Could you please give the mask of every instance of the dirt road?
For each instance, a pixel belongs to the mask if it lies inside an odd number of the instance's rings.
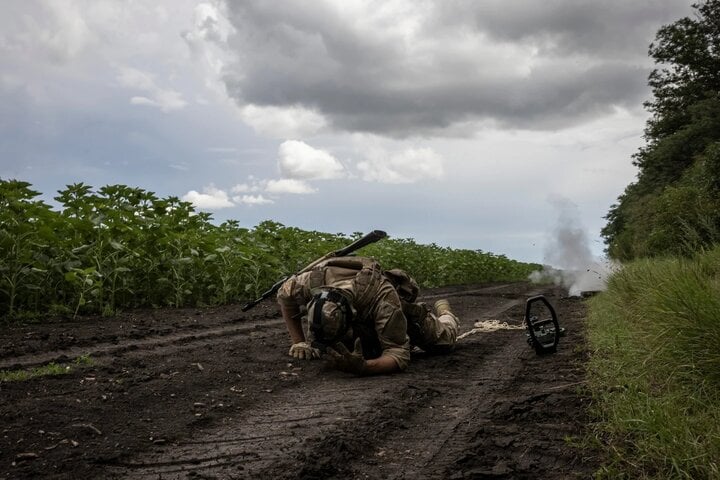
[[[471,478],[588,478],[596,465],[594,453],[574,447],[566,440],[583,437],[586,401],[577,391],[584,378],[584,305],[580,300],[565,298],[560,290],[520,284],[444,288],[424,292],[427,301],[446,296],[463,322],[461,331],[470,330],[476,321],[495,319],[519,326],[527,296],[544,292],[555,307],[567,332],[556,355],[539,357],[527,346],[523,330],[501,330],[473,335],[462,340],[453,354],[442,356],[415,355],[407,372],[390,376],[359,378],[326,369],[321,361],[291,362],[287,355],[288,337],[275,305],[269,302],[244,315],[237,306],[209,309],[133,311],[111,319],[85,319],[71,323],[5,328],[0,335],[0,369],[5,370],[71,360],[89,354],[92,365],[73,366],[67,375],[0,384],[0,479],[37,478],[223,479],[228,478],[458,479]]]

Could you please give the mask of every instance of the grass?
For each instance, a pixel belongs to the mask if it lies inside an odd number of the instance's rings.
[[[589,366],[589,387],[593,396],[594,435],[609,451],[609,461],[598,473],[599,478],[664,479],[720,479],[720,248],[686,259],[641,260],[628,265],[609,280],[608,291],[590,300],[589,339],[592,354]]]
[[[26,381],[31,379],[43,377],[64,375],[70,373],[75,367],[88,366],[94,365],[89,355],[83,355],[78,357],[70,364],[58,364],[54,362],[38,367],[30,369],[10,370],[0,370],[0,382],[11,382]]]

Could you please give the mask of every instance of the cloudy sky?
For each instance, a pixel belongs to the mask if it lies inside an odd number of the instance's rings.
[[[0,17],[0,177],[29,181],[49,199],[67,184],[81,182],[96,186],[121,183],[184,198],[220,221],[231,218],[250,228],[266,218],[301,228],[344,233],[382,229],[393,236],[458,248],[482,249],[525,261],[544,261],[558,218],[571,214],[585,230],[593,253],[603,252],[599,233],[606,211],[636,174],[630,158],[640,145],[647,115],[641,103],[651,97],[645,81],[652,66],[646,51],[658,28],[692,12],[688,0],[396,0],[238,1],[156,0],[8,0]]]

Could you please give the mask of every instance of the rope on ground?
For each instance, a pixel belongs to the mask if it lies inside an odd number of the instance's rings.
[[[501,322],[497,320],[488,320],[484,321],[479,321],[475,323],[473,329],[458,336],[456,340],[460,340],[471,335],[479,333],[491,332],[499,330],[514,330],[525,329],[525,325],[510,325],[506,322]]]

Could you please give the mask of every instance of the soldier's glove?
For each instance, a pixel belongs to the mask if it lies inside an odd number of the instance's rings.
[[[360,375],[365,373],[366,362],[363,356],[361,341],[358,337],[355,342],[353,352],[351,352],[341,343],[337,343],[334,348],[327,348],[328,360],[328,364],[333,368],[341,371]]]
[[[320,352],[318,349],[314,348],[307,342],[303,341],[304,342],[299,342],[292,345],[289,350],[289,355],[294,358],[311,360],[320,358]]]

